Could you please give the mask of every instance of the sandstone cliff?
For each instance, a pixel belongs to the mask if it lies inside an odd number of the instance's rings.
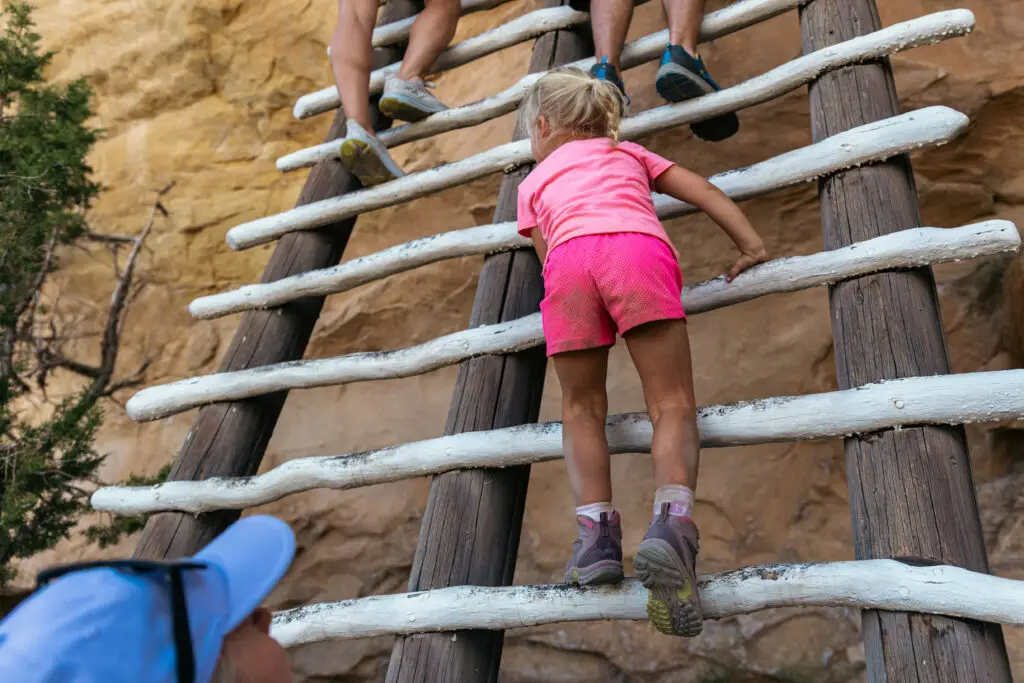
[[[276,156],[322,141],[329,117],[296,123],[290,109],[296,97],[330,82],[324,51],[336,12],[330,0],[243,2],[239,0],[38,0],[37,20],[48,47],[59,50],[52,78],[88,77],[97,92],[97,123],[108,131],[92,157],[98,178],[108,189],[93,213],[97,229],[128,233],[141,224],[155,188],[178,181],[165,203],[172,215],[158,225],[143,269],[149,285],[130,315],[125,369],[149,354],[156,359],[147,380],[155,384],[215,370],[237,321],[194,322],[185,309],[191,298],[257,280],[271,249],[231,252],[223,237],[232,225],[291,207],[305,173],[282,175],[273,168]],[[943,149],[917,154],[915,163],[926,225],[951,226],[993,216],[1024,222],[1024,11],[1016,0],[881,0],[884,24],[951,7],[968,7],[977,13],[978,29],[971,37],[907,53],[894,61],[905,108],[944,103],[970,115],[974,125],[963,138]],[[676,683],[711,680],[859,681],[864,663],[856,611],[777,611],[711,623],[701,639],[682,643],[653,634],[645,624],[609,623],[539,628],[509,633],[501,673],[507,683],[587,682]],[[852,559],[850,523],[841,443],[827,442],[706,451],[697,507],[703,535],[702,571],[711,572],[760,562]],[[307,493],[266,507],[293,524],[301,550],[289,578],[273,597],[278,607],[404,590],[429,482],[411,481],[367,490]],[[772,297],[692,318],[691,329],[699,401],[708,403],[833,389],[835,381],[826,295],[821,290]],[[341,453],[440,435],[456,371],[448,368],[419,378],[292,393],[270,447],[265,468],[295,457]],[[306,357],[406,346],[466,326],[480,260],[471,258],[432,266],[330,298]],[[995,258],[936,269],[954,370],[1017,368],[1024,362],[1024,264]],[[993,570],[1024,579],[1022,432],[1008,425],[968,430]],[[747,165],[810,142],[806,92],[802,91],[742,113],[742,133],[718,146],[699,142],[683,127],[644,141],[665,155],[706,174]],[[496,176],[360,219],[347,259],[419,236],[489,221],[500,179]],[[519,583],[558,581],[574,531],[571,504],[562,464],[534,467],[516,578]],[[99,444],[111,455],[105,477],[154,472],[175,454],[194,416],[187,414],[138,427],[113,404]],[[718,80],[731,85],[799,55],[799,28],[793,13],[706,46],[705,54]],[[745,204],[774,255],[805,254],[822,249],[815,187],[805,186]],[[391,641],[381,638],[306,647],[294,652],[300,681],[382,681]],[[466,103],[513,84],[526,70],[531,46],[525,44],[440,77],[438,94],[451,104]],[[397,155],[408,170],[421,170],[509,140],[513,121],[507,117],[491,124],[402,147]],[[713,276],[731,263],[729,242],[704,218],[694,216],[668,224],[691,282]],[[635,547],[642,533],[651,495],[651,468],[645,456],[624,456],[614,462],[617,504],[625,519],[627,547]],[[99,313],[109,293],[109,271],[101,253],[67,253],[59,284],[66,302]],[[615,349],[609,385],[613,412],[642,410],[640,389],[626,353]],[[473,35],[539,5],[538,0],[518,0],[462,21],[458,37]],[[654,66],[627,73],[634,111],[660,104],[652,85]],[[97,554],[74,537],[54,552],[25,563],[23,579],[42,564]],[[661,9],[653,2],[637,10],[631,38],[661,28]],[[1024,673],[1024,633],[1006,629],[1015,669]],[[557,418],[558,390],[549,372],[541,418]]]

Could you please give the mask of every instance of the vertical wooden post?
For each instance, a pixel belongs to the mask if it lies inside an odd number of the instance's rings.
[[[509,585],[513,579],[530,470],[529,465],[497,469],[483,469],[451,472],[433,478],[408,587],[410,592],[456,585]],[[544,347],[510,355],[482,357],[462,364],[453,397],[445,433],[450,434],[507,427],[537,421],[546,365]],[[461,631],[400,637],[394,646],[386,683],[489,683],[497,680],[504,635],[503,631]],[[487,257],[482,268],[469,327],[515,319],[537,311],[544,292],[539,263],[530,249]],[[536,41],[529,72],[543,71],[592,54],[588,25],[580,31],[562,31],[547,34]],[[507,175],[501,186],[493,221],[515,220],[518,185],[531,169],[532,165]],[[517,128],[515,139],[527,137],[525,131]],[[562,3],[549,1],[545,6],[557,6]]]
[[[213,477],[235,477],[256,474],[287,396],[285,391],[246,400],[210,405],[201,409],[170,472],[171,480],[198,480]],[[272,309],[245,312],[220,368],[222,373],[302,358],[325,297],[310,297]],[[171,511],[150,516],[135,552],[135,558],[179,557],[194,554],[239,517],[239,511],[221,511],[197,516]],[[260,281],[268,282],[338,263],[355,224],[355,217],[316,230],[287,234],[279,242]],[[334,159],[318,163],[310,173],[296,205],[304,205],[358,189],[359,183]],[[383,24],[411,16],[421,7],[411,0],[391,0],[380,17]],[[374,50],[374,69],[400,60],[404,47]],[[326,139],[340,139],[345,133],[345,115],[339,108]],[[371,105],[375,129],[384,130],[392,124]]]
[[[908,558],[912,562],[951,564],[982,572],[989,571],[964,432],[960,427],[914,427],[859,436],[845,440],[845,447],[856,558]],[[932,269],[880,273],[840,283],[829,290],[839,387],[844,389],[886,379],[944,374],[950,371]],[[1012,680],[1000,626],[924,614],[864,611],[862,627],[870,682],[958,681],[995,683]],[[819,183],[824,242],[827,250],[921,224],[910,161],[905,155],[887,162],[831,175]],[[812,134],[815,142],[850,128],[898,114],[898,103],[890,62],[883,60],[827,73],[810,85]],[[881,28],[875,0],[814,0],[800,10],[804,52],[810,52]]]

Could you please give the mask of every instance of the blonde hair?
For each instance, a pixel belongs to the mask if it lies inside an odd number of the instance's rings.
[[[617,142],[624,98],[617,86],[607,81],[600,80],[574,67],[564,67],[550,72],[538,80],[528,91],[521,106],[523,121],[532,134],[539,117],[543,116],[551,127],[553,133],[571,138],[596,138],[607,137]]]

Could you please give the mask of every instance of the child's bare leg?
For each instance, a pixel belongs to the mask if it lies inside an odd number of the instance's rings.
[[[367,131],[373,131],[369,115],[369,77],[372,66],[372,34],[376,21],[378,0],[338,0],[338,21],[332,38],[330,58],[342,108],[347,118],[357,123]]]
[[[629,331],[625,336],[628,347],[641,378],[645,399],[654,428],[651,451],[657,488],[654,518],[633,560],[638,577],[649,591],[647,610],[650,621],[658,630],[666,634],[693,637],[702,632],[702,618],[695,565],[698,548],[698,533],[692,519],[693,489],[696,484],[699,459],[699,441],[687,329],[685,320],[670,320],[647,324]]]
[[[573,555],[566,567],[565,581],[570,584],[585,585],[616,582],[623,578],[620,519],[611,505],[611,485],[609,456],[605,432],[607,412],[606,378],[607,373],[608,347],[553,355],[555,368],[563,392],[563,444],[570,483],[576,503],[579,538],[575,541]]]
[[[603,348],[558,354],[553,357],[555,370],[562,390],[563,444],[570,484],[577,507],[611,501],[610,463],[605,431],[607,412],[606,380],[609,348]]]
[[[669,320],[644,325],[629,331],[625,337],[627,345],[641,379],[646,404],[654,429],[651,449],[656,487],[680,485],[694,490],[697,482],[700,443],[696,419],[696,413],[687,325],[684,320]]]

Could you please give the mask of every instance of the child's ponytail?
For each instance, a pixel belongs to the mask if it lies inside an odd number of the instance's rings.
[[[554,132],[573,138],[597,138],[606,137],[618,142],[621,116],[624,105],[624,96],[614,84],[596,78],[576,68],[566,67],[551,71],[531,87],[524,100],[522,110],[527,125],[534,125],[538,117],[544,116]]]

